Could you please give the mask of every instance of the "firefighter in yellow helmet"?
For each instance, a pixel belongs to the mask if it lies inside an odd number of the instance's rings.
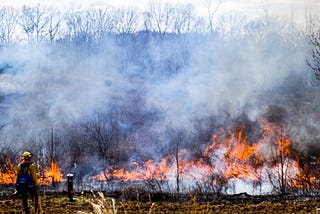
[[[16,187],[18,191],[22,196],[22,201],[24,209],[26,214],[30,214],[30,210],[28,206],[28,195],[29,195],[34,199],[35,213],[37,213],[38,205],[38,181],[36,169],[35,165],[31,162],[32,155],[30,152],[26,151],[21,155],[22,162],[18,164],[17,170],[17,174]]]

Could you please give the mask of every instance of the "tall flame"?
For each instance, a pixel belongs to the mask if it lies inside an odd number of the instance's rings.
[[[50,185],[48,184],[59,182],[64,182],[63,175],[60,170],[56,162],[52,161],[50,164],[50,166],[44,173],[44,178],[42,178],[40,182],[43,184]]]
[[[150,159],[143,163],[131,162],[127,168],[116,168],[112,166],[93,177],[101,181],[116,179],[127,182],[130,181],[149,181],[183,183],[190,185],[208,184],[214,186],[227,186],[231,183],[239,180],[249,182],[254,186],[268,183],[272,185],[280,191],[286,190],[284,188],[311,190],[320,186],[320,183],[313,171],[301,168],[298,160],[296,156],[292,155],[290,139],[284,128],[280,125],[268,122],[266,118],[261,118],[259,121],[261,131],[259,139],[255,142],[250,142],[246,134],[246,127],[243,125],[227,134],[222,129],[213,134],[211,144],[204,149],[202,154],[195,157],[186,149],[182,149],[175,153],[169,154],[164,157],[158,162]],[[44,176],[40,180],[41,184],[48,185],[57,182],[64,182],[63,176],[56,162],[51,161],[49,168],[44,172]],[[9,159],[0,172],[0,184],[11,184],[15,183],[16,175],[16,168]],[[320,157],[316,157],[314,162],[320,162]]]
[[[6,163],[3,167],[3,168],[0,172],[0,183],[3,184],[11,184],[15,183],[16,179],[16,174],[17,172],[16,167],[12,162],[10,159],[7,159]]]
[[[316,181],[315,176],[305,176],[297,161],[291,153],[291,142],[287,134],[282,126],[268,122],[266,118],[261,118],[259,122],[261,129],[261,138],[256,142],[249,142],[245,133],[245,126],[241,126],[235,131],[225,137],[224,132],[220,130],[212,136],[212,143],[204,151],[201,157],[196,159],[186,150],[179,151],[176,155],[172,154],[163,157],[161,161],[157,163],[153,160],[149,160],[142,164],[132,162],[128,168],[114,169],[108,169],[94,177],[99,180],[114,179],[125,181],[141,181],[154,179],[160,181],[173,181],[182,180],[193,181],[194,183],[205,182],[215,184],[226,184],[233,179],[237,179],[249,181],[253,184],[268,182],[276,186],[281,190],[286,186],[293,188],[303,188],[303,182],[311,183]]]

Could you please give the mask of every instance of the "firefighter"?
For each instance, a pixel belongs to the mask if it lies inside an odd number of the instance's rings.
[[[22,157],[22,162],[18,164],[17,171],[17,175],[16,186],[18,193],[20,193],[22,197],[22,201],[24,209],[26,214],[30,214],[30,210],[28,206],[28,196],[29,194],[34,202],[35,209],[35,213],[37,213],[38,205],[38,181],[36,169],[35,165],[30,161],[33,155],[29,152],[27,151],[22,154],[21,159]]]

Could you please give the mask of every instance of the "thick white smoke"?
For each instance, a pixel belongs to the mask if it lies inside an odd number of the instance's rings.
[[[200,42],[196,49],[192,53],[190,62],[190,66],[185,67],[184,71],[173,77],[157,83],[150,84],[148,96],[149,102],[163,110],[166,114],[167,121],[176,125],[186,124],[194,118],[208,116],[213,114],[217,115],[227,113],[235,117],[245,112],[249,115],[252,120],[255,120],[264,113],[267,107],[261,108],[261,98],[266,93],[281,87],[288,82],[287,78],[292,75],[304,76],[306,72],[306,66],[305,61],[307,54],[306,44],[304,40],[299,41],[299,45],[293,50],[290,44],[282,44],[278,35],[272,35],[265,40],[254,40],[250,37],[238,39],[234,38],[225,40],[216,39]]]
[[[5,117],[6,129],[12,129],[12,133],[19,131],[20,135],[25,137],[54,127],[60,127],[64,124],[71,124],[99,110],[108,106],[109,98],[117,93],[121,77],[116,71],[111,59],[107,56],[84,57],[74,51],[61,50],[57,49],[54,50],[46,47],[25,47],[21,48],[13,48],[2,52],[1,60],[12,66],[10,74],[4,74],[1,83],[1,93],[6,94],[7,98],[5,105],[6,116]],[[119,87],[124,87],[128,84],[121,83]]]

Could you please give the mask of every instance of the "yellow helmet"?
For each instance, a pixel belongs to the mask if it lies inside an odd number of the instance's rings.
[[[27,151],[23,153],[22,156],[23,159],[30,159],[33,155],[29,152]]]

